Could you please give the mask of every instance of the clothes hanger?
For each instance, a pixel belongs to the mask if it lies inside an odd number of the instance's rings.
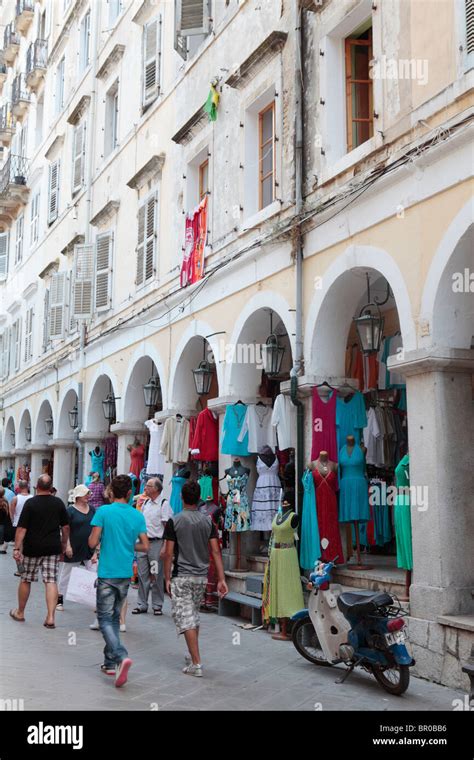
[[[245,405],[244,402],[243,403],[240,399],[232,405],[235,405],[233,406],[238,405]]]
[[[336,389],[332,386],[326,381],[325,381],[314,386],[314,387],[318,388],[321,387],[327,387],[333,390],[335,390]]]
[[[261,406],[266,407],[266,406],[262,401],[258,401],[256,404],[256,406]]]

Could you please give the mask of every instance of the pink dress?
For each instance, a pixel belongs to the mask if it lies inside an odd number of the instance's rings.
[[[338,459],[336,428],[336,403],[337,393],[333,390],[326,403],[320,397],[317,389],[315,386],[312,390],[312,444],[311,457],[312,461],[317,460],[321,451],[327,451],[329,456],[329,460],[337,463]]]
[[[130,466],[130,472],[138,478],[140,478],[140,473],[144,466],[145,448],[141,443],[140,445],[131,449],[130,455],[131,459]]]

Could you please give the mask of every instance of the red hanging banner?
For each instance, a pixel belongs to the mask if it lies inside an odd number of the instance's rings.
[[[185,249],[181,269],[180,282],[182,288],[203,278],[204,271],[204,264],[205,248],[207,237],[207,194],[192,214],[186,216],[185,229]]]

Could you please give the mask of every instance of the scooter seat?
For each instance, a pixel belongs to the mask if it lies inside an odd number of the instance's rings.
[[[369,592],[344,592],[338,596],[337,603],[340,610],[345,616],[346,613],[357,614],[362,614],[374,612],[377,607],[393,605],[393,600],[391,596],[384,592]]]

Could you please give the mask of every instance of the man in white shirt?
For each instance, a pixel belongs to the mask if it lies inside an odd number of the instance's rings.
[[[163,544],[163,537],[164,527],[169,518],[173,516],[173,512],[167,500],[162,496],[163,484],[158,478],[151,477],[146,483],[145,492],[147,498],[142,507],[142,513],[145,519],[149,544],[149,553],[137,552],[138,578],[139,582],[137,607],[132,610],[132,614],[146,613],[148,609],[148,599],[151,588],[152,606],[154,615],[162,615],[162,609],[164,598],[163,565],[160,555]]]

